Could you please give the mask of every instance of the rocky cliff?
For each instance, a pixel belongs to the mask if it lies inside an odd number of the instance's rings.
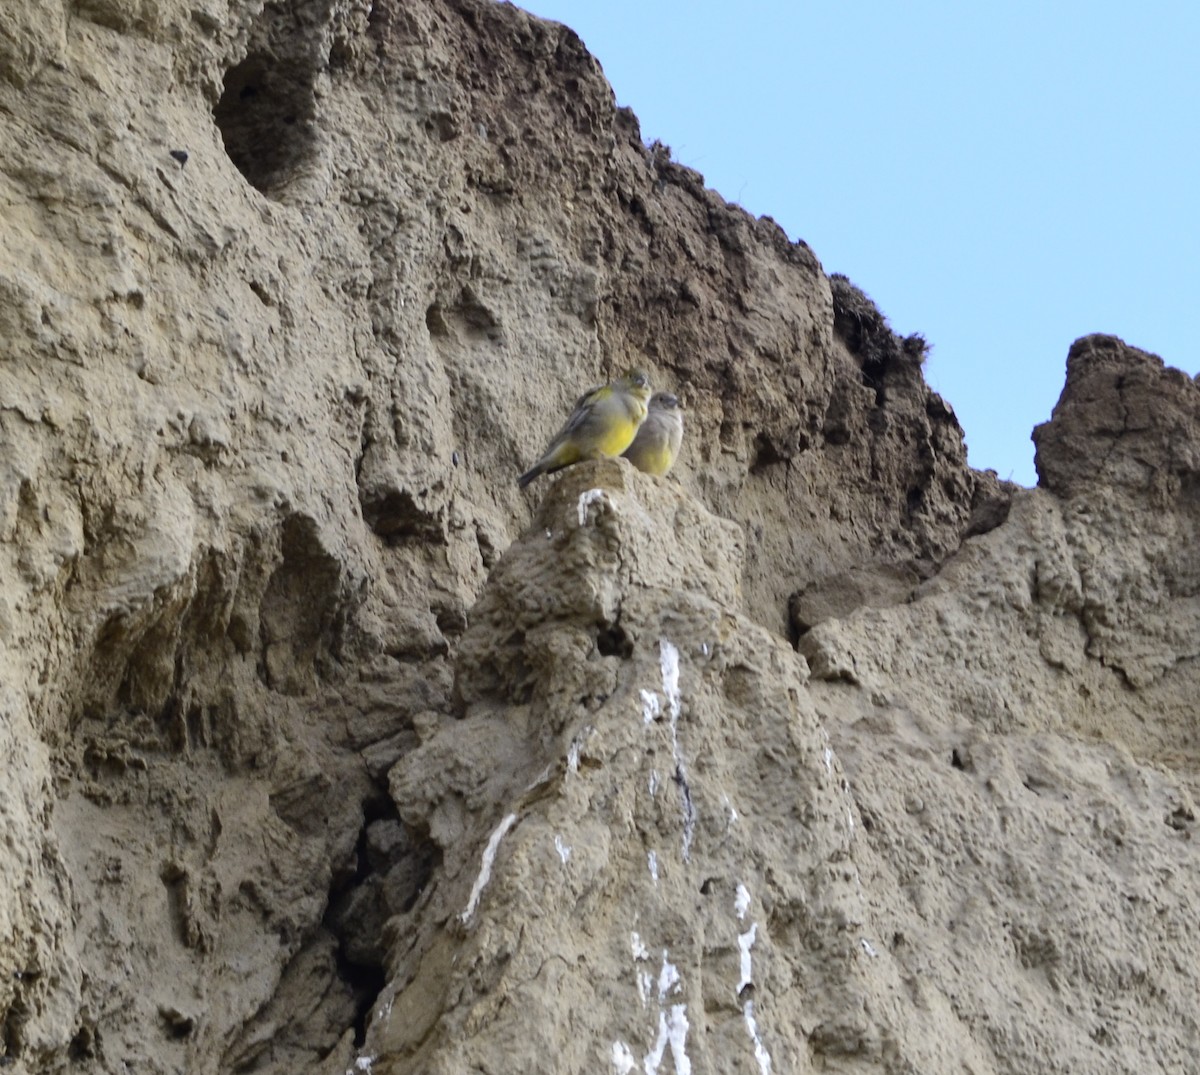
[[[1193,844],[1200,611],[1200,391],[1189,377],[1110,337],[1078,340],[1054,418],[1036,431],[1040,488],[1021,490],[969,469],[954,413],[922,381],[923,340],[897,338],[867,297],[775,226],[727,204],[639,132],[572,31],[488,0],[15,0],[0,9],[0,750],[0,1063],[28,1072],[329,1072],[1188,1072],[1200,1042],[1200,868]],[[647,478],[621,462],[586,464],[519,494],[515,484],[580,390],[637,360],[685,401],[688,436],[671,478]]]

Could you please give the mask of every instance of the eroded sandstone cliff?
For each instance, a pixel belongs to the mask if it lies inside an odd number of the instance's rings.
[[[921,379],[922,340],[898,340],[866,297],[776,228],[727,204],[639,132],[572,31],[490,1],[20,0],[0,9],[0,582],[1,757],[0,1059],[29,1071],[755,1071],[1187,1072],[1197,1045],[1197,860],[1192,846],[1197,623],[1197,385],[1110,337],[1077,342],[1055,418],[1037,431],[1040,489],[1018,490],[969,469],[955,416]],[[647,479],[622,463],[587,465],[519,494],[514,483],[579,390],[635,359],[685,400],[689,437],[670,480]]]

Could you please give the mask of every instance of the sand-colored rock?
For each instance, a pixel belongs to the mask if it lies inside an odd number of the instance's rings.
[[[910,1072],[1188,1071],[1197,1048],[1194,821],[1196,383],[1111,337],[1077,342],[1056,416],[1036,432],[1042,488],[1025,492],[968,469],[957,420],[921,378],[922,340],[897,338],[868,298],[774,225],[727,204],[640,132],[572,31],[488,0],[328,0],[291,6],[240,0],[13,0],[0,11],[0,820],[0,1060],[19,1071],[143,1072],[752,1070]],[[514,485],[580,390],[636,359],[685,401],[688,437],[670,480],[654,481],[619,463],[583,466],[521,494]],[[486,885],[480,862],[500,828]]]

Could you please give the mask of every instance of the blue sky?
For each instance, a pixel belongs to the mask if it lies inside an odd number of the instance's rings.
[[[792,238],[808,241],[828,272],[843,272],[872,297],[899,333],[922,332],[933,346],[925,377],[953,406],[966,433],[971,464],[1029,486],[1035,484],[1031,427],[1048,418],[1062,388],[1068,346],[1089,332],[1110,332],[1195,375],[1200,356],[1200,4],[1180,2],[899,0],[745,0],[741,4],[708,0],[531,0],[522,7],[573,27],[603,66],[620,103],[636,111],[646,141],[661,140],[728,200],[775,219]]]

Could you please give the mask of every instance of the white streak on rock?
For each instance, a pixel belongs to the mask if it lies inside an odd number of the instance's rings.
[[[647,1005],[654,983],[653,975],[647,971],[637,970],[635,975],[639,996],[644,1009]],[[635,962],[648,962],[650,953],[648,949],[637,932],[631,932],[631,951]]]
[[[671,1049],[676,1075],[690,1075],[691,1071],[690,1061],[686,1054],[686,1038],[689,1026],[686,1016],[686,1005],[672,1005],[668,1026],[668,1030]]]
[[[517,815],[511,812],[496,827],[489,839],[482,856],[481,869],[472,888],[467,907],[458,917],[464,924],[468,922],[476,909],[483,890],[488,883],[500,841],[517,821]]]
[[[644,1009],[647,1004],[653,988],[654,982],[653,975],[648,972],[639,972],[637,975],[637,983],[639,995]]]
[[[684,832],[683,836],[682,857],[686,863],[690,858],[690,847],[693,839],[696,820],[696,813],[688,782],[686,768],[678,737],[678,723],[681,711],[679,651],[675,645],[666,639],[659,639],[660,665],[663,687],[663,693],[667,700],[669,715],[673,758],[675,763],[675,778],[681,792]]]
[[[659,1007],[655,1043],[643,1059],[642,1070],[646,1075],[657,1075],[669,1046],[676,1075],[690,1075],[692,1068],[686,1052],[686,1038],[689,1027],[685,1004],[667,1004],[668,997],[681,992],[681,982],[678,970],[669,960],[669,950],[664,948],[662,952],[662,966],[658,976],[657,989]],[[621,1041],[613,1043],[611,1054],[614,1068],[623,1075],[633,1070],[633,1052]],[[636,976],[639,995],[645,1008],[656,985],[652,974],[638,970]],[[648,961],[649,953],[638,933],[632,932],[630,944],[635,963]]]
[[[871,958],[877,958],[878,952],[866,937],[860,939],[860,944],[864,952]]]
[[[744,920],[746,914],[751,904],[751,896],[749,891],[745,885],[739,882],[736,889],[735,909],[739,920]]]
[[[833,752],[830,746],[825,746],[823,754],[824,758],[824,763],[828,773],[833,774]]]
[[[661,1064],[668,1042],[668,1033],[666,1013],[660,1010],[659,1015],[657,1039],[654,1046],[644,1059],[643,1068],[645,1075],[656,1075]]]
[[[663,949],[663,962],[658,981],[658,992],[660,1002],[664,1002],[670,992],[677,992],[680,987],[680,977],[677,967],[668,960],[668,949]]]
[[[649,872],[656,887],[659,879],[658,870],[657,856],[655,851],[651,850],[647,854]]]
[[[661,705],[658,696],[654,692],[643,689],[639,692],[643,703],[643,723],[647,725],[657,718],[661,713]]]
[[[572,848],[564,843],[561,836],[556,834],[554,838],[554,844],[557,852],[561,860],[564,865],[568,863],[572,852]]]
[[[757,923],[753,923],[749,930],[738,936],[738,943],[740,951],[740,973],[737,991],[738,996],[752,982],[751,957],[751,951],[756,939]]]
[[[667,700],[673,721],[678,718],[681,700],[679,685],[679,655],[677,647],[668,640],[661,639],[659,644],[660,650],[660,665],[664,694]]]
[[[530,792],[545,785],[550,779],[555,768],[549,764],[544,766],[537,776],[526,785],[525,792]]]
[[[638,961],[647,961],[649,958],[649,951],[637,932],[631,932],[631,950],[634,959]]]
[[[761,1075],[770,1075],[772,1064],[771,1058],[763,1042],[759,1033],[753,1011],[753,1001],[749,1000],[744,1004],[743,1013],[748,1033],[754,1045],[754,1053]]]
[[[606,502],[607,498],[603,489],[593,488],[581,493],[578,500],[578,522],[580,527],[586,525],[588,520],[588,510],[592,504]]]
[[[596,729],[590,724],[582,728],[573,738],[568,750],[567,761],[568,772],[573,774],[579,771],[582,754],[582,749]]]
[[[656,770],[652,770],[648,781],[648,787],[651,797],[655,796],[659,786],[660,778],[658,771]]]
[[[624,1042],[617,1041],[612,1044],[611,1054],[612,1064],[618,1075],[630,1075],[636,1065],[632,1052]]]

